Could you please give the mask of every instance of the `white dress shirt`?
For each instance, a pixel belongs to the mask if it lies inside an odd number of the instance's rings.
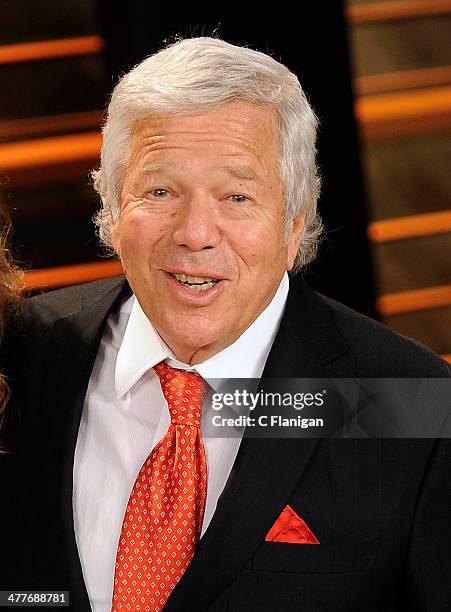
[[[73,503],[75,534],[84,577],[93,612],[110,612],[111,608],[116,553],[126,506],[137,475],[147,456],[167,431],[170,422],[169,411],[153,366],[165,359],[171,367],[195,370],[206,380],[215,379],[214,385],[226,378],[260,378],[283,314],[289,287],[288,277],[286,273],[272,301],[247,330],[231,345],[207,360],[193,367],[177,360],[155,330],[134,296],[125,301],[118,312],[108,318],[90,380],[84,404],[75,453]],[[241,441],[241,437],[205,437],[204,441],[208,470],[207,495],[202,534],[206,531],[235,460]]]

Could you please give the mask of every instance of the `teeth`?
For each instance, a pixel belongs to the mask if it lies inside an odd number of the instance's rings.
[[[202,285],[202,289],[209,288],[213,285],[217,280],[209,277],[190,276],[185,274],[173,273],[176,279],[183,283],[187,283],[191,285]]]
[[[186,285],[193,289],[197,291],[205,291],[209,289],[214,286],[214,282],[209,282],[207,283],[200,284]]]
[[[211,278],[203,277],[199,277],[187,276],[187,282],[192,284],[196,284],[207,283],[211,282],[215,279]]]

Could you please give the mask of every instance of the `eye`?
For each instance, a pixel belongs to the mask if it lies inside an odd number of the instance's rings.
[[[151,195],[155,197],[156,198],[161,199],[165,197],[169,194],[168,190],[163,188],[155,188],[151,190],[150,191]]]
[[[244,203],[249,200],[248,199],[247,197],[241,194],[233,194],[228,197],[234,202],[239,203]]]

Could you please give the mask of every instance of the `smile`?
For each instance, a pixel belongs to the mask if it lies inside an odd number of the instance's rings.
[[[179,273],[171,273],[171,275],[179,281],[182,285],[191,289],[195,291],[205,291],[212,288],[218,281],[219,279],[208,277],[195,276],[191,276]]]

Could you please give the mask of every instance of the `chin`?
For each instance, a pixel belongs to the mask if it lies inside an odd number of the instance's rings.
[[[185,334],[181,335],[177,338],[179,345],[185,347],[189,350],[193,352],[201,350],[210,346],[216,343],[218,339],[209,331],[205,330],[194,330],[192,327],[189,331],[189,334]]]
[[[173,350],[179,348],[186,352],[194,353],[203,349],[208,349],[208,346],[213,345],[218,343],[220,338],[224,335],[216,326],[212,325],[212,321],[203,317],[199,321],[199,317],[187,316],[180,316],[165,322],[161,329],[161,335],[168,345]]]

